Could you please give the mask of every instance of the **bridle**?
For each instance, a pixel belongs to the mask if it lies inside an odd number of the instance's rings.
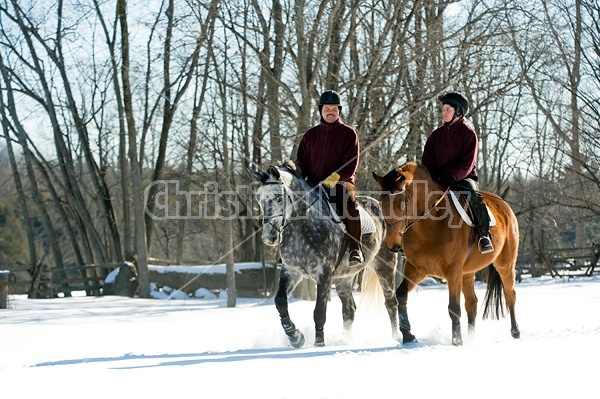
[[[263,214],[263,223],[269,224],[278,230],[281,235],[285,228],[296,219],[287,220],[287,216],[286,212],[288,205],[288,200],[293,208],[297,202],[297,200],[294,200],[294,197],[290,190],[287,186],[283,181],[267,181],[262,183],[263,186],[270,185],[282,185],[282,192],[283,202],[282,211],[280,214],[270,215],[268,216]],[[278,217],[282,217],[282,223],[280,228],[276,228],[278,227],[270,220]],[[306,210],[307,214],[320,198],[318,195],[308,206]]]
[[[263,186],[270,185],[282,185],[282,192],[283,202],[282,211],[280,214],[270,215],[268,216],[263,214],[263,224],[266,223],[276,228],[275,224],[270,220],[275,218],[282,217],[282,227],[278,231],[282,232],[289,222],[286,222],[287,218],[287,212],[286,214],[288,200],[293,204],[294,202],[292,196],[289,192],[284,182],[280,181],[270,181],[262,183]]]
[[[409,223],[407,223],[402,231],[396,230],[395,225],[405,220],[400,220],[390,224],[386,222],[386,229],[393,231],[403,237],[406,232],[417,222],[425,218],[430,215],[432,211],[436,208],[446,195],[451,187],[448,187],[430,208],[426,210],[423,214],[414,220]],[[387,195],[391,200],[393,205],[393,198],[397,195],[404,194],[404,201],[401,209],[407,210],[410,198],[409,193],[405,190],[401,190],[403,191],[394,192]],[[407,219],[408,217],[406,214],[403,219]]]

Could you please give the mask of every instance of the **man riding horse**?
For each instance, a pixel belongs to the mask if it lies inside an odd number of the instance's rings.
[[[310,129],[304,134],[298,149],[295,164],[300,170],[304,178],[312,185],[322,184],[329,192],[330,202],[336,205],[337,212],[343,222],[350,237],[348,245],[350,252],[350,266],[357,266],[365,262],[361,246],[361,223],[356,201],[355,178],[358,165],[360,148],[358,136],[354,128],[343,123],[340,118],[340,112],[342,108],[340,96],[335,90],[327,90],[320,95],[319,108],[321,118],[320,123]]]

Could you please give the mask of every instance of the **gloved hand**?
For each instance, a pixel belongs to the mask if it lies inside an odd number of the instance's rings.
[[[437,182],[441,185],[444,190],[452,185],[455,181],[452,177],[446,176],[442,176],[437,178]]]
[[[324,187],[326,188],[330,188],[334,186],[339,180],[340,179],[340,175],[338,173],[334,172],[333,173],[326,178],[326,179],[321,182]]]

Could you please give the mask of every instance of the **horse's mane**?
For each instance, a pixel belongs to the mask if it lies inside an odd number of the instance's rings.
[[[289,160],[284,162],[278,167],[271,166],[267,169],[269,173],[279,179],[281,175],[281,172],[285,173],[289,173],[291,178],[291,184],[298,184],[302,190],[310,191],[314,191],[312,186],[306,181],[302,175],[300,168],[299,168],[293,161]]]
[[[287,160],[281,164],[279,168],[282,169],[286,170],[293,174],[293,175],[299,179],[303,179],[303,177],[299,166],[296,165],[293,161],[289,160]]]
[[[422,179],[430,180],[431,178],[427,169],[418,162],[408,162],[393,169],[382,178],[382,187],[383,191],[395,192],[397,182],[404,180],[409,175],[412,177],[408,180],[424,180]]]
[[[404,172],[409,173],[413,175],[413,180],[424,180],[422,179],[430,180],[432,179],[430,174],[428,170],[419,162],[408,162],[397,168],[398,172]]]
[[[302,199],[297,204],[298,210],[302,212],[303,208],[309,206],[314,206],[318,201],[321,212],[325,212],[329,215],[332,211],[327,197],[320,188],[309,183],[302,175],[300,168],[292,161],[288,160],[277,167],[277,173],[281,176],[288,173],[289,179],[288,185],[291,190],[300,194],[299,199]],[[273,175],[272,171],[269,169],[269,173]],[[282,182],[287,179],[281,178]]]
[[[420,163],[414,162],[408,162],[396,168],[397,172],[406,172],[413,173],[421,166]]]

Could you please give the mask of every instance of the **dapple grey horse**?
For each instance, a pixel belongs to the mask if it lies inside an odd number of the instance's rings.
[[[365,196],[357,196],[357,201],[367,214],[363,219],[372,219],[371,233],[363,233],[362,244],[366,262],[358,266],[350,267],[344,239],[346,235],[339,220],[332,212],[322,189],[308,184],[297,172],[292,162],[278,168],[272,166],[263,172],[249,168],[250,173],[260,183],[255,194],[262,213],[263,224],[262,239],[265,244],[271,246],[279,245],[280,256],[283,263],[275,302],[284,331],[293,347],[300,348],[306,343],[304,336],[292,321],[288,312],[288,299],[296,286],[305,276],[317,283],[317,294],[314,312],[315,332],[315,347],[325,346],[324,331],[327,305],[333,283],[342,304],[342,313],[345,332],[349,333],[355,317],[356,305],[353,296],[353,285],[358,273],[367,268],[378,277],[391,323],[393,339],[399,337],[398,307],[395,295],[397,255],[388,250],[383,243],[386,230],[378,200]]]

